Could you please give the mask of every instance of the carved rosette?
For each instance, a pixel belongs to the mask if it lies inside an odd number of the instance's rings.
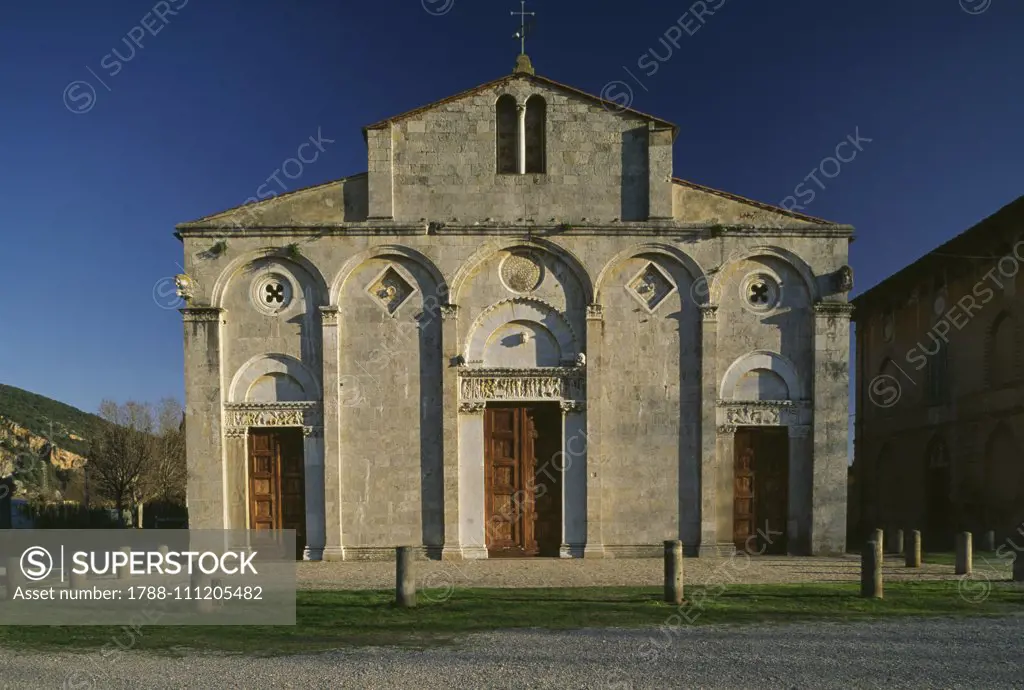
[[[183,322],[218,322],[223,314],[226,310],[214,307],[190,307],[179,310],[183,315]]]
[[[581,367],[549,367],[545,368],[515,369],[482,369],[460,368],[460,400],[467,401],[506,400],[585,400],[585,370]]]

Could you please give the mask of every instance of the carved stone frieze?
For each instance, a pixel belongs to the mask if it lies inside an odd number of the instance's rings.
[[[227,426],[245,428],[249,427],[280,426],[320,427],[322,423],[322,417],[318,403],[314,402],[276,402],[272,403],[236,403],[225,405]]]
[[[815,313],[820,316],[826,316],[831,318],[840,317],[845,317],[849,318],[852,314],[854,310],[853,305],[849,303],[835,302],[818,302],[813,305]]]
[[[800,409],[791,401],[727,401],[719,400],[718,405],[722,412],[720,418],[729,426],[790,426],[800,423]]]
[[[190,307],[179,310],[183,315],[183,322],[218,322],[225,310],[214,307]]]
[[[467,401],[480,400],[533,400],[537,399],[566,400],[585,400],[585,374],[583,369],[578,367],[550,367],[531,369],[483,369],[461,368],[460,373],[460,398]]]

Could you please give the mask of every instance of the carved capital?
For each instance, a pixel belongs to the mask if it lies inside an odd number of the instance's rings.
[[[319,426],[302,426],[302,432],[304,437],[323,437],[323,428]]]
[[[811,429],[811,425],[792,425],[788,427],[788,434],[790,438],[804,438],[810,435]]]
[[[699,307],[701,312],[703,321],[716,321],[717,319],[718,305],[700,305]]]
[[[217,322],[221,319],[222,315],[226,314],[226,310],[214,307],[188,307],[178,310],[182,313],[184,322]]]
[[[223,435],[227,438],[243,438],[243,439],[247,436],[248,428],[246,427],[235,427],[226,427]]]
[[[442,320],[446,321],[456,319],[457,317],[459,306],[454,304],[448,304],[444,305],[440,305]]]
[[[576,413],[581,413],[586,411],[586,403],[583,401],[568,400],[566,401],[561,401],[560,404],[561,411],[565,414]]]
[[[485,408],[485,402],[464,402],[459,404],[459,413],[464,414],[481,414]]]
[[[722,435],[728,435],[735,434],[737,427],[734,425],[719,425],[717,428],[718,433]]]
[[[586,311],[586,318],[589,320],[603,320],[603,306],[598,303],[587,304]]]
[[[319,306],[323,326],[336,326],[338,323],[339,309],[335,306]]]

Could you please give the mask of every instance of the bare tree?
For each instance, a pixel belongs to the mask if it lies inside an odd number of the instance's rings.
[[[118,519],[123,525],[123,512],[126,507],[135,507],[140,499],[140,495],[152,469],[153,448],[153,416],[150,406],[132,401],[119,405],[113,401],[105,400],[100,405],[100,416],[108,422],[97,438],[93,439],[87,470],[90,482],[101,494],[113,502],[118,512]]]
[[[165,398],[157,405],[156,422],[156,446],[151,470],[147,483],[147,500],[161,500],[171,502],[183,503],[185,498],[187,471],[185,448],[184,413],[181,404],[172,398]]]

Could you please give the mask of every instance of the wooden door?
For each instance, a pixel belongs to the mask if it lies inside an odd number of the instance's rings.
[[[786,533],[788,520],[788,436],[786,428],[748,428],[739,428],[735,433],[734,488],[734,543],[737,549],[752,554],[787,553]]]
[[[536,555],[537,549],[534,533],[535,508],[533,490],[533,475],[535,463],[534,448],[535,429],[533,417],[525,407],[487,407],[485,411],[485,527],[488,552],[492,557]]]
[[[250,459],[249,468],[250,529],[257,530],[293,529],[296,533],[296,557],[300,559],[306,543],[305,533],[304,468],[303,437],[300,428],[280,429],[251,429],[249,436]]]
[[[754,462],[753,436],[748,429],[737,429],[734,438],[735,447],[734,464],[734,543],[739,551],[749,551],[754,543],[752,537],[756,538],[755,487],[753,466]]]

